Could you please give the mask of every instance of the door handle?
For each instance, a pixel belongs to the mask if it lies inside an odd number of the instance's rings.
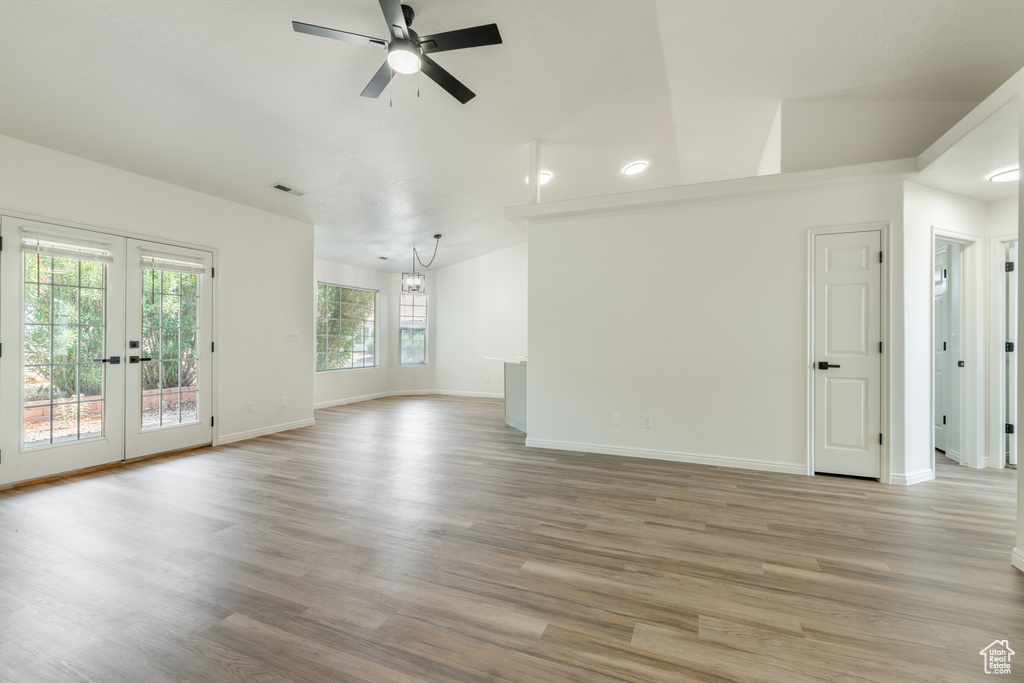
[[[817,365],[818,369],[825,370],[832,368],[840,368],[840,365],[836,364],[830,364],[826,361],[819,361]]]
[[[110,358],[104,359],[93,359],[94,362],[108,363],[112,365],[116,365],[121,363],[120,356],[111,356]]]
[[[134,364],[142,362],[152,361],[153,359],[149,357],[129,356],[129,363]]]

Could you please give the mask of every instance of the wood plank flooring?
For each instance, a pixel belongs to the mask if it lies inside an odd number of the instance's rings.
[[[317,411],[317,426],[0,494],[0,681],[587,681],[985,681],[980,650],[998,638],[1024,653],[1024,576],[1008,563],[1014,540],[1014,471],[967,470],[940,460],[939,480],[906,488],[838,477],[807,477],[524,448],[523,434],[504,425],[501,401],[431,396],[387,399]],[[1012,667],[1024,677],[1024,654]]]

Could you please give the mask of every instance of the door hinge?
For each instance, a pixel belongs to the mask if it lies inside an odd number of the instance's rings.
[[[942,422],[943,426],[947,424],[947,416],[943,415]]]
[[[1008,352],[1014,352],[1015,348],[1014,342],[1006,342],[1005,345],[1005,351]]]
[[[1005,424],[1005,433],[1008,434],[1014,434],[1015,432],[1014,425],[1012,424]]]
[[[215,423],[215,419],[214,416],[211,416],[211,427],[213,427]]]
[[[1015,266],[1014,262],[1010,261],[1009,262],[1005,262],[1005,272],[1012,272],[1015,270]]]
[[[215,276],[215,267],[211,267],[211,278],[214,278]]]
[[[881,432],[879,435],[879,445],[883,445],[883,435]]]
[[[211,352],[215,352],[215,342],[211,342]]]
[[[883,343],[881,340],[879,343],[879,353],[883,353],[883,347],[884,349]]]
[[[948,279],[947,270],[948,269],[944,269],[943,272],[943,279]]]
[[[947,344],[944,340],[943,345],[943,351],[946,351],[947,349]]]
[[[0,251],[4,250],[3,249],[3,238],[4,237],[0,236]]]
[[[880,251],[879,254],[879,263],[883,263],[884,261],[884,252]]]

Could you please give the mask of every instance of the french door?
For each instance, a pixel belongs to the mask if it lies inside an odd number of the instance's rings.
[[[75,228],[3,216],[0,223],[3,246],[0,261],[0,485],[113,463],[124,459],[205,444],[212,442],[211,361],[212,294],[209,279],[212,254]]]

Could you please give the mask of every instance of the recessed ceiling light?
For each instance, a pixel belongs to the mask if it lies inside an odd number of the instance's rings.
[[[1020,169],[1018,168],[994,174],[988,179],[992,182],[1009,182],[1018,181],[1020,178]]]
[[[547,171],[540,171],[538,174],[538,184],[543,185],[547,184],[553,177],[553,174]],[[529,176],[524,180],[528,185],[529,181]]]
[[[647,161],[640,161],[632,162],[622,169],[622,173],[626,175],[634,175],[642,172],[647,169],[648,165],[649,165]]]

